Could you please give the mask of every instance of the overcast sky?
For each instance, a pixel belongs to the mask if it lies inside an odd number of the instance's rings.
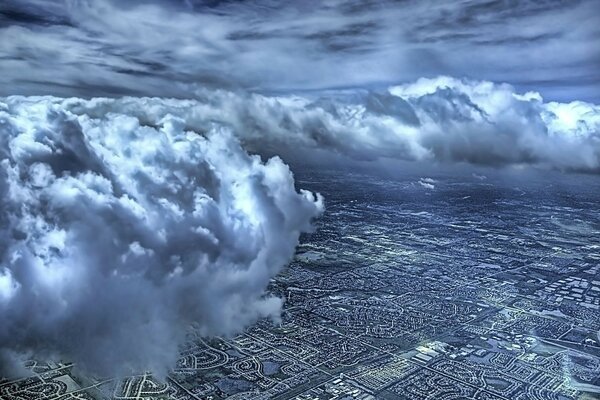
[[[418,78],[445,75],[510,83],[520,91],[537,90],[548,100],[581,100],[597,102],[600,98],[600,2],[595,0],[496,1],[492,0],[456,1],[315,0],[289,1],[262,0],[232,1],[205,0],[153,1],[69,0],[65,1],[10,0],[0,3],[0,95],[21,94],[47,94],[84,97],[134,95],[192,97],[199,87],[242,88],[262,92],[299,92],[332,88],[372,88],[413,81]]]

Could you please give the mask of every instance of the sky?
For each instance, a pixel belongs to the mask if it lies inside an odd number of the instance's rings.
[[[566,101],[578,100],[600,102],[600,2],[593,0],[475,0],[471,1],[335,0],[276,1],[272,0],[221,1],[215,0],[149,1],[81,0],[52,1],[32,0],[7,0],[0,4],[0,95],[35,94],[87,97],[124,95],[193,98],[197,89],[211,87],[248,90],[264,93],[296,93],[335,88],[379,88],[440,75],[509,83],[519,91],[538,90],[547,100]]]

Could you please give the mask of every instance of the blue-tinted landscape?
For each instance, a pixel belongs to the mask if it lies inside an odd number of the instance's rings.
[[[594,176],[574,174],[563,178],[547,172],[477,170],[469,174],[438,171],[424,177],[410,174],[385,179],[371,171],[339,170],[325,172],[316,170],[297,173],[296,184],[327,196],[327,213],[318,221],[315,232],[304,235],[293,261],[270,285],[268,291],[286,300],[281,321],[262,321],[239,335],[207,339],[190,332],[177,364],[164,382],[147,374],[121,380],[81,378],[69,364],[28,363],[36,377],[0,386],[1,393],[7,398],[57,397],[61,393],[72,393],[59,398],[142,398],[373,399],[469,398],[478,399],[589,399],[597,396],[600,383],[600,255],[598,241],[600,218],[594,209],[600,194],[600,184]]]
[[[0,8],[0,400],[583,400],[600,399],[600,8],[599,0],[2,0]]]

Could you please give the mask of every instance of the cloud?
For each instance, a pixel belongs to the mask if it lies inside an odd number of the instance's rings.
[[[545,102],[538,92],[519,94],[511,85],[443,77],[432,79],[422,79],[410,84],[394,86],[383,92],[361,90],[322,93],[318,96],[270,96],[220,90],[201,90],[197,92],[197,100],[182,100],[150,98],[94,99],[52,99],[48,101],[76,115],[99,117],[113,113],[123,113],[137,118],[141,124],[153,127],[160,125],[163,118],[172,115],[179,116],[186,128],[207,133],[216,125],[229,127],[250,151],[265,154],[278,154],[289,158],[298,157],[308,162],[322,152],[333,152],[358,160],[373,160],[385,158],[441,163],[465,163],[494,166],[530,165],[553,169],[598,172],[600,168],[600,106],[578,101],[569,103]]]
[[[323,211],[323,198],[307,191],[295,191],[293,177],[286,165],[277,156],[262,163],[260,157],[248,155],[226,128],[215,126],[200,133],[185,130],[185,121],[175,113],[162,115],[150,126],[126,112],[73,113],[69,108],[99,101],[16,97],[0,100],[0,323],[0,361],[19,353],[62,358],[96,373],[109,374],[148,370],[163,374],[177,360],[177,348],[192,323],[202,335],[231,335],[261,317],[278,318],[283,300],[264,294],[268,282],[292,258],[300,233],[311,230],[311,221]]]
[[[432,190],[435,189],[435,183],[437,183],[437,181],[431,178],[420,178],[418,182],[419,185],[426,189]]]
[[[444,74],[510,82],[521,90],[539,90],[548,98],[562,101],[575,99],[597,101],[600,87],[598,37],[599,2],[592,0],[563,1],[551,0],[539,3],[523,0],[506,3],[481,0],[468,2],[343,0],[290,2],[268,0],[232,1],[160,1],[68,0],[60,2],[37,0],[8,0],[0,5],[0,61],[3,73],[0,77],[0,94],[44,94],[87,97],[132,95],[190,97],[198,87],[243,88],[258,91],[300,91],[339,87],[376,87]]]
[[[600,166],[600,107],[593,104],[575,101],[570,103],[544,102],[540,94],[535,92],[517,94],[512,86],[483,81],[460,80],[447,77],[440,77],[435,79],[421,79],[414,83],[390,88],[390,93],[404,99],[413,106],[421,122],[419,129],[419,144],[427,149],[428,156],[441,161],[464,161],[475,164],[501,165],[514,164],[546,165],[554,168],[571,170],[597,171]]]

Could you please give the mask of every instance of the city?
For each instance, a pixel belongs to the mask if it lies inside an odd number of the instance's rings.
[[[457,179],[450,175],[426,179],[430,186],[421,185],[422,179],[409,177],[389,181],[371,175],[306,172],[296,177],[301,185],[326,195],[327,211],[314,232],[303,237],[295,259],[285,272],[273,280],[268,291],[285,299],[282,321],[264,320],[235,337],[205,339],[192,330],[175,369],[164,379],[147,374],[120,379],[82,376],[72,364],[28,362],[32,377],[0,383],[1,399],[289,399],[591,399],[600,397],[600,246],[596,241],[600,219],[594,210],[596,182],[585,176],[576,178],[591,181],[591,185],[578,185],[574,194],[566,178],[550,185],[541,180],[529,187],[475,174]]]

